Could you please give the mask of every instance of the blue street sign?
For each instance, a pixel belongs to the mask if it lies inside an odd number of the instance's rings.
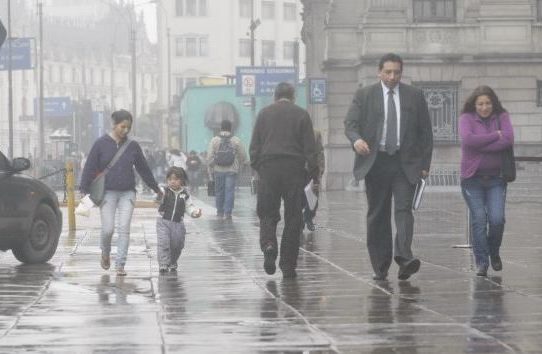
[[[27,70],[33,68],[32,61],[32,44],[33,38],[13,38],[7,40],[11,42],[11,66],[12,70]],[[6,41],[0,49],[0,70],[8,70],[8,49],[9,43]]]
[[[310,89],[309,95],[311,104],[327,104],[327,83],[326,79],[320,78],[313,78],[309,80],[309,91]]]
[[[72,101],[70,97],[48,97],[44,99],[44,117],[54,118],[65,117],[71,117],[73,113]],[[38,112],[37,99],[34,99],[34,106],[35,116],[38,116]]]
[[[265,66],[263,67],[236,67],[236,96],[267,96],[272,95],[277,84],[281,82],[288,82],[295,86],[298,80],[298,73],[296,67],[275,67]]]

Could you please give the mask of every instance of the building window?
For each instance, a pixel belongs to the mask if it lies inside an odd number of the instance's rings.
[[[286,60],[293,60],[294,58],[295,46],[295,42],[291,41],[285,41],[283,44],[283,59]]]
[[[176,14],[177,17],[184,16],[207,16],[207,0],[175,0]]]
[[[295,3],[284,3],[283,6],[284,4],[283,10],[284,8],[284,20],[287,21],[295,21],[297,17],[297,8]]]
[[[456,0],[413,0],[414,10],[413,8],[414,18],[414,22],[450,22],[455,21],[455,12]]]
[[[239,13],[240,17],[250,18],[252,15],[252,1],[254,0],[239,0]]]
[[[265,61],[270,60],[274,60],[275,58],[275,42],[270,40],[262,40],[262,60]]]
[[[196,13],[197,5],[197,1],[195,0],[184,0],[186,1],[186,5],[185,12],[186,16],[196,16],[197,12]]]
[[[206,37],[200,37],[199,40],[199,56],[208,56],[208,38]]]
[[[63,66],[59,66],[59,81],[60,83],[64,83],[64,68]]]
[[[537,0],[537,13],[538,21],[542,21],[542,0]]]
[[[184,0],[176,0],[175,4],[176,6],[176,16],[178,17],[183,16],[184,12]]]
[[[240,39],[239,42],[239,57],[250,57],[251,55],[251,43],[250,39]]]
[[[537,80],[537,105],[538,107],[542,107],[542,82],[541,80]]]
[[[199,16],[206,16],[207,14],[207,0],[199,0]]]
[[[184,36],[176,38],[176,45],[175,50],[176,56],[181,57],[197,57],[208,56],[208,36],[202,36],[194,35],[192,36]]]
[[[272,1],[262,1],[262,19],[267,20],[273,20],[275,17],[275,3]]]
[[[445,82],[419,82],[413,84],[422,89],[427,102],[432,123],[433,131],[433,135],[435,142],[458,142],[457,118],[459,113],[458,106],[458,90],[459,84],[454,82],[447,83]]]

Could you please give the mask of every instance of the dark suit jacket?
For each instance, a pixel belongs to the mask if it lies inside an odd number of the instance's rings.
[[[400,83],[399,89],[400,109],[400,150],[399,150],[401,165],[410,183],[415,184],[419,180],[422,170],[429,171],[432,154],[433,142],[431,122],[426,102],[422,91],[412,86]],[[354,177],[359,180],[363,179],[370,170],[376,158],[383,129],[384,117],[384,100],[382,87],[380,82],[370,86],[357,89],[345,120],[345,133],[352,145],[360,138],[367,142],[371,153],[365,157],[356,153],[354,167]]]

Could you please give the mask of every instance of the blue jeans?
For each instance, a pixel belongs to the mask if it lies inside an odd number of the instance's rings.
[[[217,215],[221,216],[224,215],[231,215],[234,205],[235,185],[236,187],[237,174],[233,172],[214,172],[215,188],[215,204],[216,202]]]
[[[118,191],[106,190],[103,203],[100,208],[102,229],[101,232],[101,249],[103,254],[109,255],[111,251],[111,243],[115,225],[115,219],[118,214],[118,219],[117,223],[118,227],[117,254],[115,263],[117,268],[121,268],[125,266],[128,251],[130,234],[130,225],[135,203],[136,195],[135,191]]]
[[[476,265],[486,267],[489,265],[489,256],[497,256],[501,245],[504,231],[505,217],[505,205],[507,184],[499,176],[483,177],[476,176],[471,178],[466,179],[461,182],[462,194],[468,206],[471,217],[470,226],[472,234],[472,240],[473,252],[475,257]]]

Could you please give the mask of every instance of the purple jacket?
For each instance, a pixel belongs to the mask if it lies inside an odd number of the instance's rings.
[[[131,141],[130,145],[126,149],[114,166],[110,169],[105,178],[105,189],[108,190],[120,191],[135,190],[135,178],[134,167],[145,183],[158,194],[160,190],[149,167],[139,144],[135,141]],[[98,174],[105,169],[107,165],[113,158],[119,147],[113,138],[106,134],[96,140],[90,151],[84,167],[80,183],[80,189],[82,193],[86,194],[91,183]]]
[[[497,114],[493,114],[488,120],[480,118],[476,113],[465,113],[460,116],[459,131],[461,139],[461,179],[469,178],[482,171],[484,173],[500,175],[501,165],[501,152],[509,147],[513,146],[514,140],[513,130],[508,112],[504,112],[500,114],[500,129],[503,137],[499,137],[498,130]]]

